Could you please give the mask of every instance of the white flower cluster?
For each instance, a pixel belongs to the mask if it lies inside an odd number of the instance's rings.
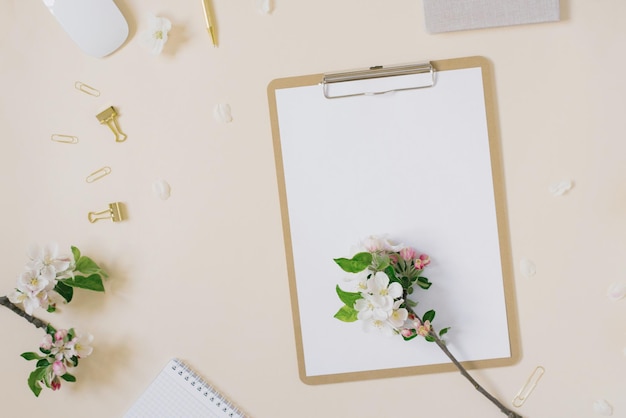
[[[362,273],[359,278],[358,288],[363,290],[361,293],[362,298],[356,301],[354,307],[358,312],[357,318],[362,321],[366,331],[377,330],[384,334],[390,335],[402,328],[403,328],[408,317],[408,310],[399,306],[405,301],[402,298],[403,290],[402,286],[396,282],[389,284],[390,280],[386,273],[382,272],[376,272],[368,277]]]
[[[32,315],[35,309],[40,307],[47,309],[51,306],[64,300],[54,289],[58,280],[72,276],[74,261],[73,256],[58,255],[58,246],[55,244],[50,244],[40,248],[33,247],[28,252],[29,260],[26,265],[25,271],[18,277],[16,290],[8,296],[10,301],[15,304],[23,304],[26,313]]]

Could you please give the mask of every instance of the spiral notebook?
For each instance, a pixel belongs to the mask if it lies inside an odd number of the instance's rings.
[[[178,359],[172,359],[168,363],[124,416],[124,418],[172,418],[176,417],[185,418],[249,418],[227,398],[188,367],[185,363]]]

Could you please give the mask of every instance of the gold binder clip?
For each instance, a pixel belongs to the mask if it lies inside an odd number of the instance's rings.
[[[92,96],[96,97],[100,97],[100,92],[96,89],[90,86],[79,81],[78,81],[76,82],[75,83],[75,88],[80,91]]]
[[[537,366],[523,387],[519,391],[513,399],[512,402],[513,406],[517,407],[521,407],[525,402],[532,392],[536,386],[538,382],[543,375],[546,370],[541,366]]]
[[[116,142],[121,142],[126,141],[127,135],[122,132],[119,127],[117,122],[117,118],[118,114],[112,106],[101,112],[96,116],[101,124],[106,124],[111,130],[115,136]]]
[[[54,134],[51,136],[51,140],[57,142],[61,143],[74,144],[78,143],[78,137],[69,135],[59,134]]]
[[[106,219],[110,219],[114,222],[118,222],[125,219],[123,208],[123,204],[121,202],[109,203],[109,209],[99,212],[89,212],[88,218],[91,223],[95,223],[99,220]]]
[[[107,166],[105,166],[93,172],[85,178],[87,183],[91,183],[102,178],[103,177],[111,173],[111,168]]]

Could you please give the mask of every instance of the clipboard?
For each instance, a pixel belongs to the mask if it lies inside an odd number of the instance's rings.
[[[276,79],[267,85],[299,375],[305,384],[320,384],[458,370],[435,345],[420,338],[409,341],[364,332],[356,323],[344,323],[332,317],[341,306],[334,289],[337,284],[345,290],[344,274],[332,260],[336,257],[352,257],[355,243],[371,235],[385,235],[430,255],[432,262],[424,273],[434,285],[416,297],[420,314],[433,308],[437,313],[434,328],[451,327],[446,339],[448,348],[467,369],[507,366],[519,361],[518,327],[512,282],[513,274],[491,64],[485,57],[471,57],[326,74],[317,74]]]

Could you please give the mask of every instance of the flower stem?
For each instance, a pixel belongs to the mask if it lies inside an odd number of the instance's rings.
[[[18,315],[24,318],[36,327],[41,328],[45,330],[48,325],[48,323],[31,315],[28,314],[21,309],[10,301],[7,296],[0,296],[0,305],[7,307],[9,309]]]
[[[464,367],[454,356],[448,349],[444,342],[439,337],[435,331],[432,328],[429,332],[429,336],[432,337],[437,345],[452,362],[466,379],[471,383],[474,388],[488,399],[499,408],[501,412],[509,418],[522,418],[522,416],[511,410],[501,403],[498,399],[493,396],[478,383],[467,371]],[[407,310],[414,315],[416,315],[412,308],[407,306]]]

